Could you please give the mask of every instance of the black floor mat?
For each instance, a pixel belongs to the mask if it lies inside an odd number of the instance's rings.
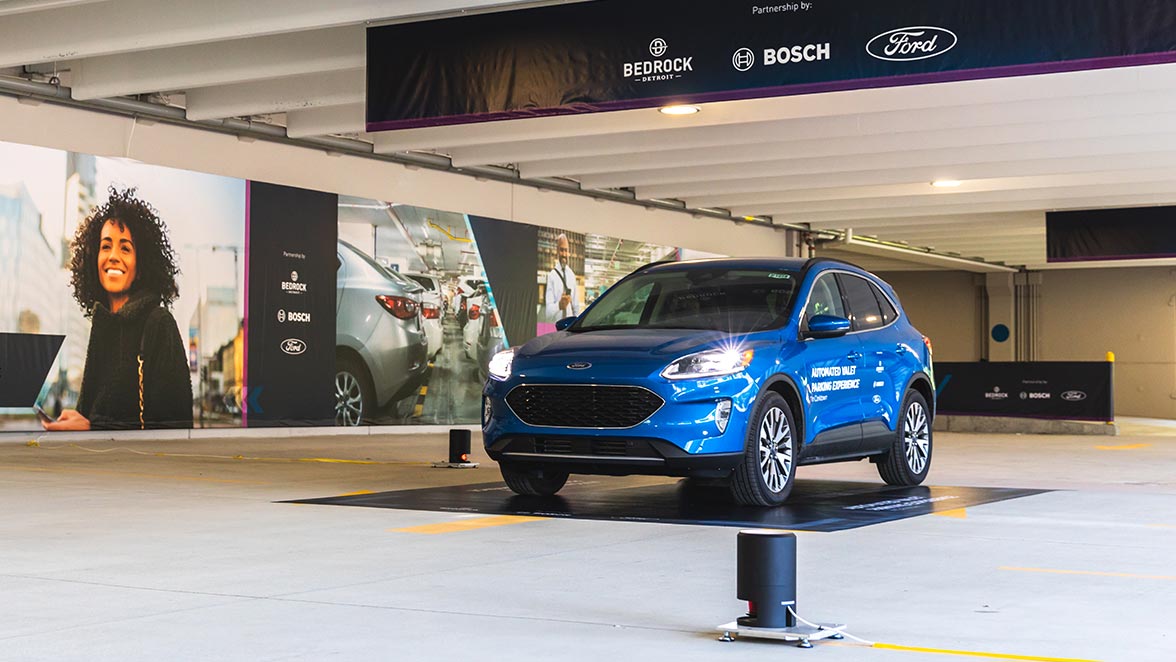
[[[723,487],[700,487],[685,481],[657,485],[633,486],[624,478],[583,476],[573,478],[557,496],[544,498],[515,496],[502,482],[298,500],[289,503],[389,508],[407,510],[472,513],[742,527],[756,527],[831,532],[1039,494],[1048,490],[964,487],[891,487],[881,483],[829,481],[799,479],[787,504],[774,508],[758,508],[736,505]]]

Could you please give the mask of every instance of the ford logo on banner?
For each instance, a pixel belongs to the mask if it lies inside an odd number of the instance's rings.
[[[288,355],[299,355],[305,352],[307,348],[307,344],[303,341],[299,339],[292,338],[282,341],[281,346],[281,350]]]
[[[1065,401],[1072,402],[1076,402],[1084,400],[1087,398],[1087,393],[1080,391],[1067,391],[1061,394],[1061,398]]]
[[[875,37],[868,42],[866,48],[867,53],[877,59],[889,61],[910,61],[926,59],[942,55],[957,45],[959,39],[952,31],[942,28],[927,26],[915,26],[888,31]]]

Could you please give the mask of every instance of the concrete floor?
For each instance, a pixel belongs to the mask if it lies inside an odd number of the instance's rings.
[[[811,652],[774,642],[718,643],[713,627],[742,614],[746,606],[735,598],[735,528],[556,519],[488,520],[463,514],[284,504],[278,500],[497,480],[495,465],[465,471],[428,468],[446,454],[444,437],[396,437],[85,441],[61,436],[3,438],[0,444],[0,660],[718,660],[807,659],[831,661],[946,660],[955,652],[1011,656],[1000,659],[1172,661],[1176,651],[1176,429],[1147,421],[1130,423],[1119,438],[938,433],[930,484],[1048,488],[1056,492],[968,509],[955,517],[926,516],[835,533],[799,533],[800,613],[811,620],[846,622],[852,634],[893,647],[870,647],[853,641],[821,642]],[[800,478],[878,481],[872,465],[860,463],[801,468]]]

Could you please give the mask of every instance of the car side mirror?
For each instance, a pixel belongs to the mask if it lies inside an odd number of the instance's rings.
[[[831,338],[843,336],[851,329],[851,321],[845,318],[833,315],[822,315],[814,315],[809,321],[806,336],[814,338]]]
[[[555,323],[555,327],[557,331],[563,331],[570,327],[578,318],[576,317],[570,317],[559,320]]]

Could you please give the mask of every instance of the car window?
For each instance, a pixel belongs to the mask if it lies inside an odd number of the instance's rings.
[[[592,314],[598,326],[633,326],[639,324],[649,298],[654,288],[654,283],[650,282],[635,290],[628,298],[612,297],[596,306],[601,310]]]
[[[849,305],[854,330],[866,330],[878,328],[884,325],[883,317],[877,300],[868,281],[860,277],[847,274],[840,274],[839,281],[843,288],[843,292]]]
[[[817,315],[831,315],[847,318],[842,300],[841,293],[835,274],[827,273],[822,275],[814,282],[804,314],[804,329],[808,331],[808,321]]]
[[[889,324],[899,317],[897,311],[886,295],[882,292],[878,286],[871,282],[870,286],[879,304],[883,319],[883,324]]]
[[[433,279],[425,276],[420,276],[412,274],[401,274],[414,281],[429,291],[435,291],[436,288]]]

